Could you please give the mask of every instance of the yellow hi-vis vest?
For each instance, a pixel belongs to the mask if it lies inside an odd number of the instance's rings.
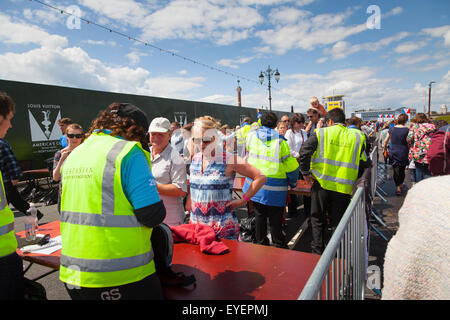
[[[0,193],[0,258],[7,256],[15,252],[17,248],[17,241],[15,236],[14,225],[14,215],[8,205],[3,183],[2,174],[0,170],[0,180],[1,184]]]
[[[351,130],[340,124],[337,124],[330,127],[315,129],[318,140],[318,146],[311,159],[311,172],[320,184],[323,189],[334,191],[346,194],[351,194],[356,180],[357,180],[362,147],[365,145],[365,136],[358,130]],[[362,157],[365,160],[364,154]]]
[[[286,172],[292,172],[298,168],[298,162],[290,156],[290,150],[286,141],[278,137],[268,141],[264,141],[258,138],[256,131],[253,131],[247,136],[246,147],[249,154],[248,163],[257,168],[268,178],[286,179],[287,177]],[[286,190],[288,189],[286,182]]]
[[[121,162],[134,146],[138,146],[143,152],[140,143],[122,140],[103,133],[93,133],[84,143],[77,147],[65,161],[62,171],[61,224],[62,248],[60,263],[60,280],[68,284],[75,286],[95,288],[117,286],[139,281],[155,272],[151,242],[152,228],[145,227],[137,221],[133,208],[123,192],[121,177]],[[146,154],[147,159],[151,156]]]
[[[236,133],[237,139],[237,144],[240,145],[244,145],[246,141],[247,136],[251,129],[252,128],[251,125],[248,124],[238,130],[237,135]]]

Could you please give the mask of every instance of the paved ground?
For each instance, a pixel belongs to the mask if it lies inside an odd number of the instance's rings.
[[[395,196],[395,188],[392,179],[392,169],[388,168],[388,180],[380,186],[387,194],[382,196],[387,200],[387,204],[378,197],[374,200],[374,207],[378,216],[384,220],[386,227],[374,221],[374,226],[389,240],[395,233],[398,227],[398,220],[397,213],[403,202],[405,194],[401,196]],[[310,252],[311,233],[311,228],[307,226],[308,222],[303,212],[303,205],[299,209],[299,216],[294,219],[287,220],[284,230],[287,238],[291,240],[290,245],[291,249],[306,252]],[[375,265],[379,267],[382,273],[387,242],[378,234],[372,229],[370,232],[370,250],[369,265]],[[47,296],[49,300],[68,300],[70,299],[63,285],[58,278],[58,273],[56,272],[38,281],[47,289]],[[45,214],[39,223],[43,224],[60,219],[55,205],[49,206],[43,206],[43,204],[39,204],[39,209]],[[26,278],[33,279],[49,271],[48,268],[37,265],[33,265],[26,274]],[[23,219],[25,215],[14,210],[16,231],[22,231],[24,227]],[[372,290],[366,289],[366,299],[371,300],[381,299]],[[247,218],[247,211],[245,207],[237,211],[237,215],[239,219]],[[406,183],[410,187],[409,176],[407,173]],[[24,260],[24,268],[28,267],[29,263]],[[381,285],[383,280],[381,275]],[[298,231],[302,228],[302,232]]]

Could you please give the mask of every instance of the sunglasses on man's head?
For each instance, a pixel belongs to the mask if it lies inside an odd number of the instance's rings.
[[[213,139],[213,137],[210,137],[206,136],[202,138],[192,138],[192,139],[195,144],[205,143],[204,144],[210,143]]]
[[[84,135],[82,134],[67,134],[67,137],[70,138],[83,138]]]

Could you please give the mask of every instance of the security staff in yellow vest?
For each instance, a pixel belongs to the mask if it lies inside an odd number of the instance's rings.
[[[311,190],[311,224],[313,237],[311,247],[313,253],[321,254],[330,235],[324,236],[329,226],[333,231],[337,226],[351,200],[351,194],[358,176],[360,167],[369,167],[371,162],[367,158],[365,136],[359,131],[346,128],[345,124],[345,114],[342,109],[336,108],[327,113],[325,117],[327,127],[315,130],[303,145],[300,152],[300,170],[306,180],[313,184]],[[326,223],[328,217],[330,225]]]
[[[245,117],[239,129],[236,134],[237,150],[237,155],[241,157],[244,157],[245,153],[245,143],[247,136],[251,129],[251,118],[249,117]]]
[[[257,244],[269,245],[269,241],[267,237],[267,219],[269,219],[269,225],[273,244],[278,247],[287,248],[286,240],[282,232],[282,219],[287,197],[288,187],[295,187],[297,184],[299,166],[297,160],[290,155],[290,150],[286,140],[275,130],[278,120],[276,115],[272,112],[267,112],[262,115],[261,122],[262,125],[260,129],[250,132],[247,138],[246,145],[248,153],[248,163],[261,171],[267,178],[267,180],[262,188],[251,198],[255,216],[255,235]],[[243,188],[243,192],[247,192],[253,180],[246,178]]]
[[[0,300],[20,300],[24,299],[23,267],[22,260],[16,253],[17,245],[17,241],[15,236],[14,223],[14,215],[8,205],[2,178],[2,175],[0,171]],[[13,117],[15,109],[15,103],[6,93],[0,92],[0,138],[4,138],[7,132],[11,127],[11,120]]]
[[[147,116],[136,106],[125,103],[113,103],[94,120],[89,132],[90,136],[68,156],[62,167],[61,225],[62,249],[60,260],[60,277],[72,299],[107,300],[130,299],[162,299],[161,286],[155,270],[151,240],[152,228],[161,223],[166,215],[165,208],[158,195],[155,180],[150,171],[150,157],[146,135],[148,124]]]

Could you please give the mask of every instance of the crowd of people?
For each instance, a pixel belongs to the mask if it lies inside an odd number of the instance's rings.
[[[162,223],[172,226],[179,226],[187,223],[205,225],[213,229],[217,238],[239,240],[239,222],[234,210],[252,202],[255,221],[255,243],[287,248],[287,243],[282,228],[286,220],[298,216],[300,200],[304,205],[303,213],[310,218],[313,237],[311,247],[313,253],[321,254],[347,207],[356,181],[371,164],[369,157],[371,137],[383,128],[373,121],[365,123],[357,117],[346,119],[344,111],[340,107],[327,112],[314,96],[307,111],[308,122],[301,113],[282,116],[280,122],[273,112],[258,112],[257,119],[245,118],[240,125],[233,128],[210,116],[202,116],[181,128],[179,124],[162,117],[155,118],[149,123],[146,114],[137,106],[127,103],[113,103],[100,113],[87,132],[78,124],[67,118],[58,121],[62,132],[61,149],[54,155],[53,180],[60,182],[58,207],[63,245],[60,260],[60,277],[72,299],[98,299],[104,290],[113,288],[120,292],[123,299],[162,299],[161,286],[155,272],[151,239],[152,229]],[[405,127],[407,117],[400,116],[395,125],[390,128],[382,144],[389,149],[389,161],[394,166],[395,183],[401,187],[404,179],[404,170],[412,161],[415,165],[417,178],[423,179],[429,175],[428,163],[436,163],[435,159],[429,160],[426,150],[431,149],[430,136],[437,128],[418,115],[410,129]],[[13,228],[14,217],[7,204],[12,201],[7,186],[8,181],[17,181],[21,173],[9,174],[2,163],[0,167],[3,174],[0,214],[0,257],[17,276],[22,272],[22,263],[15,253],[17,246]],[[15,106],[11,98],[2,92],[0,98],[0,138],[4,138],[11,124]],[[22,287],[14,284],[20,276],[4,278],[1,274],[1,295],[18,298]],[[311,187],[311,195],[299,197],[288,193],[289,189],[297,186],[298,180],[305,180]],[[232,194],[236,174],[245,177],[241,199],[233,199]],[[444,161],[444,172],[449,171],[448,156]],[[271,241],[267,237],[269,228]]]

